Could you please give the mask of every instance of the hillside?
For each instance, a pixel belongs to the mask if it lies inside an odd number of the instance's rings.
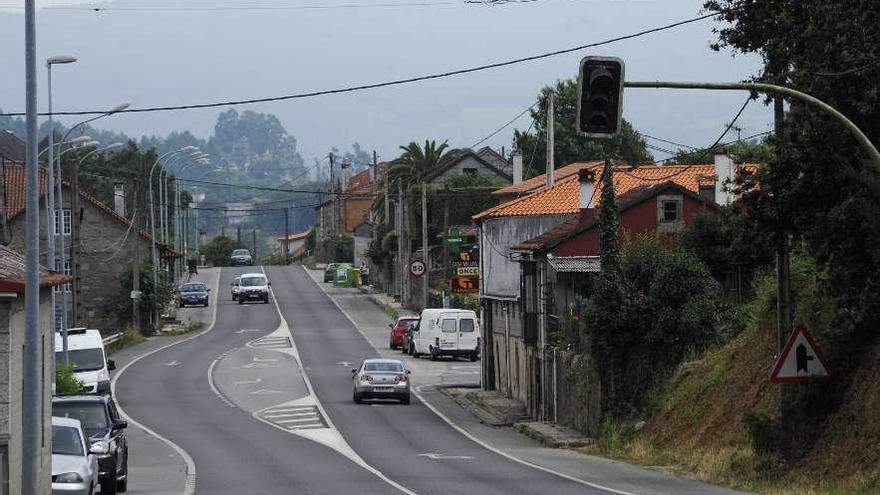
[[[755,415],[778,419],[778,386],[769,382],[774,355],[772,331],[747,330],[728,344],[710,351],[700,360],[692,364],[657,398],[655,411],[640,432],[629,436],[618,433],[615,441],[600,440],[599,453],[664,468],[686,476],[767,494],[857,494],[880,493],[880,386],[880,340],[865,354],[840,407],[819,423],[814,442],[802,445],[802,457],[784,460],[757,453],[751,431]],[[758,443],[772,441],[772,437],[758,438]]]

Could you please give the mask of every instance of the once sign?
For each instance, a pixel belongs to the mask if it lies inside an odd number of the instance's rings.
[[[479,267],[473,266],[467,267],[460,267],[456,268],[456,274],[459,276],[479,276]]]
[[[416,277],[419,277],[424,275],[426,271],[426,266],[424,262],[420,259],[415,259],[411,261],[409,268],[411,274]]]
[[[791,383],[819,379],[829,379],[831,375],[823,353],[804,326],[798,326],[789,338],[775,366],[770,381],[777,383]]]

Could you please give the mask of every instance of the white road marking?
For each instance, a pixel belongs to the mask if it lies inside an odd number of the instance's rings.
[[[269,364],[258,362],[253,362],[241,366],[241,368],[247,369],[262,368],[270,368],[277,367],[277,365],[273,364]]]
[[[423,453],[418,456],[425,457],[430,459],[439,460],[452,460],[461,459],[466,460],[474,458],[472,456],[450,455],[439,454],[433,453]]]
[[[168,363],[164,363],[165,366],[178,366],[180,363],[176,360],[173,361]]]
[[[618,495],[638,495],[633,493],[616,489],[577,478],[516,457],[492,446],[471,434],[454,422],[426,400],[419,391],[424,385],[413,389],[412,393],[429,409],[454,429],[475,443],[490,451],[517,463],[560,477],[579,484]],[[379,354],[379,349],[375,347],[370,339],[355,321],[325,289],[321,284],[315,283],[364,337]],[[303,266],[306,276],[311,277]]]
[[[348,368],[346,367],[351,367],[351,363],[349,362],[341,361],[343,362],[338,362],[335,364]]]
[[[283,393],[280,391],[268,389],[261,389],[259,390],[250,392],[250,395],[265,395],[278,394]]]
[[[253,357],[253,362],[277,362],[277,359],[265,359],[257,357]]]
[[[163,442],[174,450],[184,461],[186,465],[186,479],[182,495],[193,495],[195,492],[197,476],[195,463],[191,456],[181,447],[171,440],[157,433],[136,420],[125,412],[120,402],[118,400],[116,404],[118,411],[122,417],[126,418],[129,423],[136,426]],[[182,343],[191,341],[207,334],[212,331],[216,323],[217,305],[211,304],[212,315],[210,324],[203,331],[175,342],[160,347],[135,358],[116,372],[111,379],[111,394],[117,398],[116,387],[118,380],[130,366],[147,357]],[[215,281],[213,294],[217,294],[221,272]]]
[[[261,331],[260,329],[242,329],[235,332],[233,332],[237,334],[252,333],[257,333]]]
[[[242,385],[257,384],[263,381],[259,378],[258,378],[254,380],[242,381],[238,381],[232,383],[235,385]]]

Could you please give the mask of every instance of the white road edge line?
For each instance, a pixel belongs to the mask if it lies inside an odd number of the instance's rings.
[[[120,415],[126,418],[128,422],[136,426],[169,446],[183,458],[186,464],[186,478],[183,495],[194,495],[197,481],[195,461],[185,450],[174,442],[142,424],[126,413],[117,400],[117,409]],[[128,368],[142,359],[179,344],[191,341],[212,331],[216,322],[219,282],[221,273],[218,273],[214,286],[215,301],[212,305],[212,313],[210,325],[204,330],[194,335],[158,348],[137,357],[128,363],[115,373],[111,380],[111,395],[116,397],[116,386],[118,380]]]
[[[616,489],[577,478],[513,456],[490,445],[471,434],[454,422],[424,398],[420,391],[422,387],[435,385],[422,385],[413,390],[417,398],[430,410],[450,426],[464,436],[487,450],[518,463],[579,484],[618,495],[637,495],[637,494]],[[308,278],[313,281],[336,306],[365,338],[368,344],[376,350],[364,331],[362,331],[355,321],[327,291],[308,274],[303,266],[303,270]]]
[[[300,367],[302,376],[307,388],[315,403],[315,406],[320,410],[330,429],[339,433],[340,437],[345,441],[345,447],[351,452],[346,456],[360,466],[375,475],[383,481],[407,495],[418,495],[417,493],[391,479],[374,467],[370,465],[355,452],[344,439],[340,431],[335,425],[315,392],[298,352],[292,330],[281,312],[280,307],[274,295],[274,290],[270,288],[270,292],[275,306],[281,321],[281,325],[287,328],[291,341],[294,357]],[[257,414],[259,411],[253,415],[258,419],[283,431],[290,431],[261,418]],[[260,267],[265,276],[264,267]]]

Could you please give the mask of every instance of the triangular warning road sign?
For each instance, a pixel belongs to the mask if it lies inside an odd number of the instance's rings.
[[[831,373],[823,353],[805,327],[800,325],[794,331],[789,338],[777,362],[771,375],[771,381],[777,383],[791,383],[810,380],[823,379],[830,379]]]

